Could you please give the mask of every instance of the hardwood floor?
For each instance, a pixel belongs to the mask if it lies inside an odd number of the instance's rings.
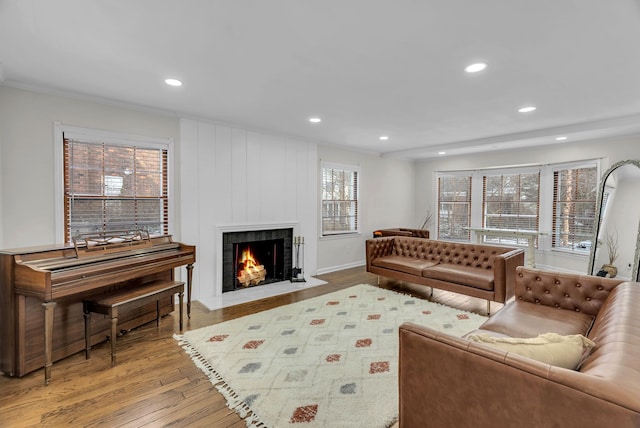
[[[19,378],[0,376],[0,427],[59,426],[157,427],[162,426],[217,427],[231,427],[238,428],[246,426],[236,413],[227,408],[224,399],[173,338],[173,334],[179,332],[177,311],[162,319],[159,327],[153,322],[125,334],[117,340],[118,365],[110,367],[110,347],[106,342],[92,348],[91,359],[86,361],[83,351],[55,363],[52,369],[52,380],[49,386],[43,386],[43,369]],[[318,276],[329,284],[236,306],[212,311],[197,302],[193,303],[191,318],[185,321],[185,330],[190,330],[324,294],[361,283],[377,284],[377,277],[360,267]],[[483,315],[486,310],[486,301],[436,290],[431,300]],[[428,289],[381,278],[380,286],[427,297]],[[492,302],[492,312],[502,306]]]

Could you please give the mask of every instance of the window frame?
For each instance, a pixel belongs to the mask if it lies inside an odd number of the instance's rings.
[[[522,218],[526,222],[527,218],[534,219],[535,229],[524,229],[518,228],[512,230],[521,230],[525,231],[536,230],[540,229],[541,170],[527,170],[518,171],[516,170],[506,171],[500,171],[496,173],[490,173],[485,171],[482,178],[482,228],[489,229],[510,229],[506,227],[488,227],[487,223],[489,219],[496,219],[495,221],[501,223],[509,221],[509,218],[515,219],[518,224]],[[516,192],[518,197],[514,201],[507,198],[501,198],[497,200],[487,200],[487,183],[490,177],[500,177],[501,185],[501,196],[504,195],[505,176],[518,177],[518,186]],[[521,198],[522,192],[522,179],[523,175],[536,175],[537,181],[536,183],[535,216],[527,216],[521,213],[520,205],[524,202]],[[514,242],[514,238],[498,236],[484,236],[484,243],[516,245],[527,245],[527,240],[522,240],[516,237]],[[500,204],[502,209],[502,204],[510,204],[517,205],[518,209],[513,212],[496,215],[492,215],[488,214],[488,205],[496,202]]]
[[[173,200],[175,156],[173,156],[174,142],[173,138],[162,138],[114,132],[102,130],[65,125],[60,122],[56,121],[53,128],[54,152],[54,199],[54,236],[55,242],[67,245],[65,238],[65,207],[64,202],[65,198],[64,167],[64,138],[69,138],[91,143],[105,143],[118,146],[136,146],[140,148],[160,149],[167,151],[167,167],[168,233],[172,234],[175,218],[175,204]]]
[[[593,219],[595,228],[596,212],[598,205],[598,190],[600,187],[601,176],[600,178],[600,166],[599,162],[586,162],[584,163],[578,163],[554,165],[550,173],[553,187],[552,204],[552,212],[550,228],[550,245],[552,250],[571,254],[584,255],[588,256],[590,252],[590,248],[583,249],[560,247],[556,246],[557,237],[556,234],[556,197],[557,192],[555,176],[558,172],[591,168],[595,168],[595,173],[596,181],[594,191],[594,215]]]
[[[445,203],[456,204],[461,204],[465,203],[468,204],[467,217],[467,224],[471,225],[473,200],[472,201],[473,193],[473,177],[471,173],[461,174],[448,174],[440,173],[436,175],[436,190],[437,204],[436,202],[437,210],[436,209],[437,215],[435,220],[436,224],[436,231],[435,235],[440,239],[441,230],[442,214],[441,204]],[[443,201],[440,199],[441,193],[441,180],[448,177],[458,178],[460,177],[469,179],[468,190],[469,194],[466,201]],[[455,241],[468,242],[471,238],[471,230],[467,228],[466,237],[467,239],[450,238],[446,240]]]
[[[333,162],[321,161],[320,170],[320,208],[319,212],[320,228],[320,237],[325,238],[358,235],[361,233],[360,208],[361,171],[359,165],[342,164]],[[342,171],[356,173],[355,182],[355,198],[348,201],[355,201],[355,229],[340,231],[324,231],[324,201],[336,201],[335,199],[327,200],[324,199],[324,173],[325,169],[341,170]]]

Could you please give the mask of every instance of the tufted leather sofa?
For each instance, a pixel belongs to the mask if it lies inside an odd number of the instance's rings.
[[[524,250],[498,246],[442,241],[402,236],[392,236],[366,240],[366,267],[368,271],[378,275],[463,294],[470,296],[503,303],[513,296],[513,285],[515,281],[515,267],[524,264]]]
[[[602,277],[542,271],[519,267],[516,274],[515,298],[472,333],[487,333],[495,336],[534,337],[547,331],[564,335],[583,334],[597,344],[575,370],[557,367],[410,323],[400,326],[399,382],[400,402],[399,428],[461,426],[487,427],[504,426],[533,427],[640,427],[640,283]]]

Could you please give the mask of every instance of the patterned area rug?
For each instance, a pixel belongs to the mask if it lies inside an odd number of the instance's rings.
[[[396,421],[398,412],[397,372],[398,348],[398,327],[406,320],[460,336],[479,326],[485,317],[376,287],[363,284],[307,300],[191,331],[175,337],[227,400],[227,404],[244,418],[248,426],[265,427],[388,427]]]

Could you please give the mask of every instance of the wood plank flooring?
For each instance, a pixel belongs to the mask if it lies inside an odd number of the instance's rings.
[[[118,365],[110,368],[110,348],[108,342],[92,347],[91,360],[86,360],[83,351],[53,364],[51,385],[44,387],[42,369],[19,378],[0,375],[0,427],[60,426],[85,427],[156,427],[173,426],[238,428],[246,426],[236,413],[228,409],[223,398],[173,338],[173,334],[179,332],[177,311],[162,318],[159,328],[152,322],[125,334],[117,339]],[[192,305],[191,319],[185,320],[185,330],[190,330],[324,294],[361,283],[377,284],[377,277],[359,267],[319,276],[329,284],[231,307],[212,311],[197,302]],[[483,315],[486,310],[486,301],[436,290],[431,300]],[[382,279],[380,286],[427,297],[428,291],[424,287]],[[492,312],[502,306],[492,302]]]

